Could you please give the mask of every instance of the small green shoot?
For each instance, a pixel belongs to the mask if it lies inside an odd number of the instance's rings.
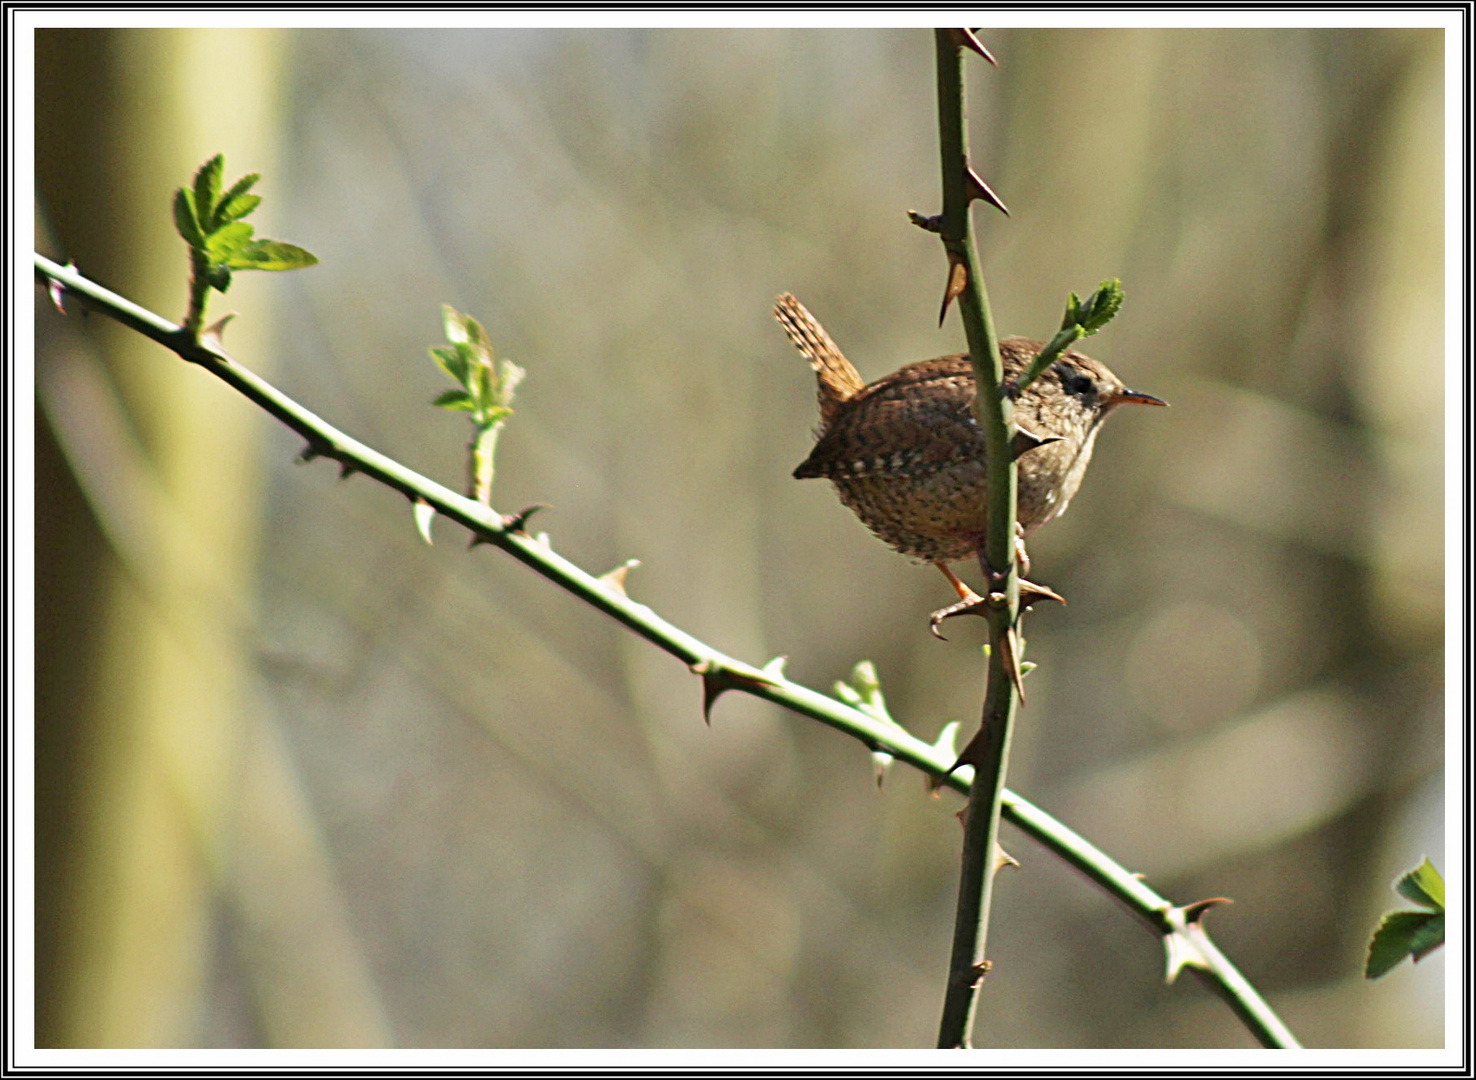
[[[1069,296],[1060,330],[1015,382],[1011,390],[1012,396],[1016,397],[1051,366],[1062,353],[1079,339],[1096,334],[1108,324],[1121,308],[1124,297],[1119,278],[1106,280],[1083,302],[1073,291]]]
[[[249,192],[261,174],[247,174],[222,193],[223,155],[217,154],[199,168],[191,185],[176,190],[173,205],[175,227],[190,247],[192,271],[189,309],[183,325],[193,338],[199,335],[209,289],[225,293],[231,284],[234,270],[286,271],[316,265],[318,258],[301,247],[284,242],[254,237],[254,227],[243,220],[259,206],[262,197]]]
[[[437,365],[459,385],[439,395],[432,403],[439,408],[467,413],[474,429],[470,449],[470,497],[490,506],[496,443],[501,428],[513,411],[511,405],[516,387],[525,375],[524,369],[506,360],[497,360],[484,327],[474,318],[443,304],[443,325],[448,345],[431,347],[430,352]]]

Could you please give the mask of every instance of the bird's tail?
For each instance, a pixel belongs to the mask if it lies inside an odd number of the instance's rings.
[[[793,343],[806,358],[817,375],[817,388],[822,424],[826,423],[840,405],[864,388],[864,382],[854,366],[847,360],[821,325],[793,295],[786,293],[777,297],[774,314]]]

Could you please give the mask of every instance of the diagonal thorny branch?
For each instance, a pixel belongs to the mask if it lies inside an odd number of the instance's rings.
[[[476,539],[501,549],[537,573],[625,625],[702,676],[706,705],[727,689],[751,694],[842,731],[879,754],[905,762],[965,795],[970,789],[974,769],[956,764],[949,744],[930,745],[891,721],[786,679],[776,663],[760,669],[728,656],[663,619],[650,608],[629,599],[619,584],[618,570],[596,578],[524,531],[530,510],[506,516],[421,475],[343,433],[235,361],[223,349],[217,332],[199,337],[87,279],[77,271],[38,254],[33,257],[37,279],[57,299],[68,296],[151,339],[221,379],[306,440],[305,457],[333,458],[345,474],[360,473],[404,494],[419,516],[438,513],[469,529]],[[1059,821],[1007,790],[1002,797],[1003,817],[1081,872],[1127,908],[1167,944],[1181,943],[1175,954],[1230,1004],[1264,1046],[1297,1046],[1296,1040],[1255,990],[1186,913]]]

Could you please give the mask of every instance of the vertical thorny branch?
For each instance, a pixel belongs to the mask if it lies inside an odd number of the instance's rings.
[[[987,965],[984,955],[996,860],[998,824],[1013,722],[1017,706],[1019,583],[1014,554],[1014,525],[1016,518],[1016,469],[1010,448],[1014,433],[1013,402],[1002,390],[1003,367],[972,231],[970,203],[978,197],[1005,208],[969,165],[961,53],[966,46],[992,60],[970,31],[936,30],[935,34],[943,208],[940,217],[929,222],[937,228],[948,256],[949,272],[942,312],[957,297],[978,389],[975,405],[987,452],[987,529],[980,556],[990,601],[986,613],[991,644],[981,729],[959,758],[976,769],[967,811],[955,929],[938,1044],[940,1048],[966,1047]]]

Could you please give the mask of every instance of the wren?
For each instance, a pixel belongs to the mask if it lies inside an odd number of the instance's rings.
[[[986,446],[974,413],[976,386],[969,355],[959,354],[914,363],[867,385],[819,323],[791,294],[778,296],[774,314],[816,373],[820,418],[815,447],[792,476],[830,479],[839,497],[875,535],[903,555],[937,565],[964,601],[945,613],[977,605],[980,599],[949,570],[948,563],[982,553],[987,495]],[[1076,351],[1067,351],[1015,399],[1017,482],[1017,548],[1022,574],[1029,571],[1022,538],[1064,513],[1083,480],[1101,423],[1120,404],[1166,405],[1156,397],[1129,389],[1102,364]],[[1007,389],[1044,347],[1038,342],[1012,336],[999,342]],[[1038,594],[1060,599],[1045,589]]]

